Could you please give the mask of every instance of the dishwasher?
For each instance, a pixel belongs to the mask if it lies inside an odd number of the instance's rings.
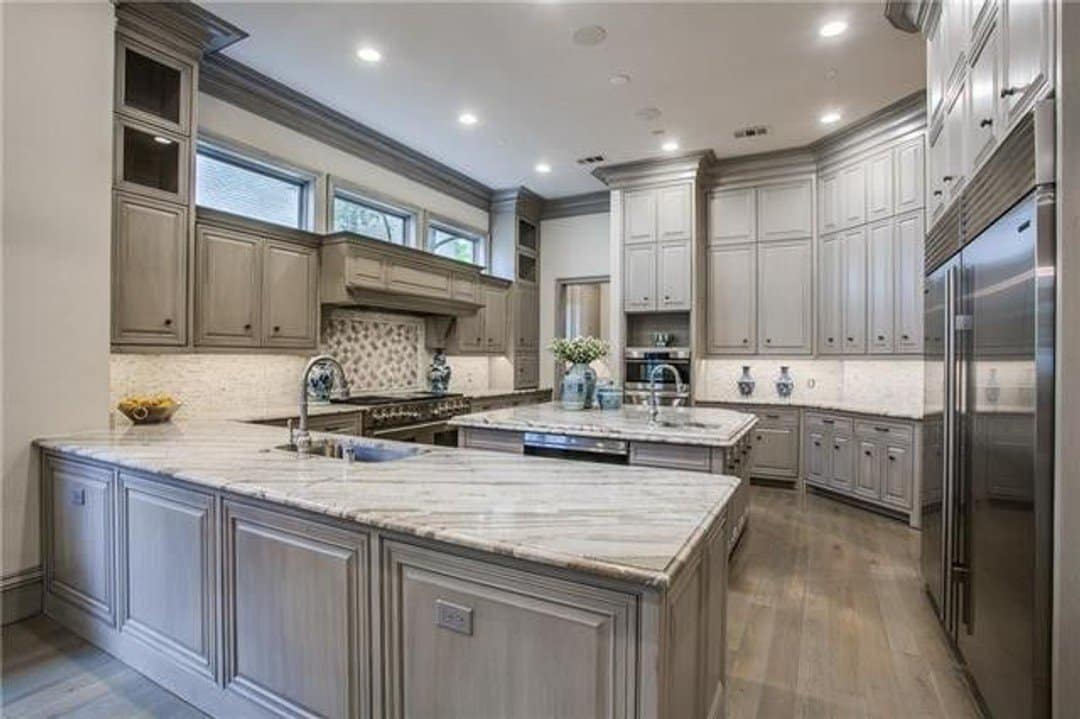
[[[523,437],[524,454],[529,455],[592,462],[629,465],[629,443],[624,440],[607,439],[533,432],[524,432]]]

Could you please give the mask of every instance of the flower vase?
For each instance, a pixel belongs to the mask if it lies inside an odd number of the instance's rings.
[[[795,382],[790,373],[790,368],[787,366],[781,366],[780,373],[775,382],[776,390],[779,397],[784,398],[790,398],[794,390]]]
[[[562,390],[561,399],[563,408],[569,410],[579,410],[591,408],[595,393],[597,376],[594,370],[587,363],[573,363],[565,374],[562,381]]]

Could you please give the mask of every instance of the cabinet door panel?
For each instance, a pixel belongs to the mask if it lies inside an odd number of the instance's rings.
[[[867,241],[865,228],[859,228],[845,233],[844,240],[844,352],[857,354],[866,352],[866,317],[867,295],[866,289]]]
[[[810,240],[762,243],[758,246],[759,336],[761,343],[759,351],[763,353],[809,353],[811,349],[812,319],[812,253]]]
[[[210,495],[179,488],[124,473],[120,477],[119,531],[120,631],[132,634],[169,657],[212,679],[216,678],[217,656],[217,607],[216,530],[214,498]]]
[[[45,552],[45,585],[47,591],[112,625],[115,620],[114,565],[114,479],[111,471],[99,467],[47,456],[44,462]]]
[[[931,140],[927,176],[927,189],[928,193],[927,204],[931,225],[943,214],[947,202],[946,185],[943,179],[947,174],[948,156],[948,136],[943,127]]]
[[[716,191],[709,199],[709,243],[713,244],[753,242],[756,238],[756,192],[754,188]]]
[[[834,232],[840,229],[842,225],[842,215],[843,211],[841,203],[840,176],[836,173],[821,176],[819,183],[819,228],[822,233]]]
[[[759,241],[794,239],[812,236],[812,189],[809,180],[792,183],[764,186],[758,189],[758,217]]]
[[[843,227],[852,227],[862,224],[866,221],[867,203],[866,166],[863,162],[843,169],[839,173],[839,188],[842,210],[841,223]]]
[[[196,323],[195,343],[201,345],[232,346],[257,346],[261,340],[259,330],[262,241],[256,237],[200,225],[196,232],[196,274],[195,297]]]
[[[708,253],[708,309],[707,314],[709,351],[715,353],[751,353],[756,351],[756,245],[750,244],[710,247]]]
[[[936,118],[941,108],[941,104],[944,96],[945,82],[943,67],[946,61],[944,43],[945,34],[942,25],[942,19],[940,15],[927,30],[927,68],[928,118]]]
[[[807,432],[808,441],[806,450],[807,464],[807,481],[816,484],[827,486],[831,473],[832,447],[826,434],[822,432]]]
[[[897,265],[896,278],[895,318],[896,336],[895,344],[897,352],[919,354],[923,348],[923,255],[924,233],[922,212],[916,212],[896,218],[895,238],[896,246],[894,253]]]
[[[1049,81],[1052,42],[1050,21],[1051,5],[1048,0],[1007,0],[1003,8],[1004,47],[1005,51],[1003,92],[1006,92],[1004,109],[1008,116],[1010,127],[1024,113],[1034,97]]]
[[[867,165],[867,221],[873,221],[882,219],[892,216],[894,210],[893,206],[894,194],[893,182],[894,176],[892,149],[869,158]]]
[[[945,191],[945,203],[951,203],[959,197],[965,181],[967,165],[967,155],[965,151],[966,129],[966,107],[969,84],[965,81],[961,85],[954,98],[946,108],[946,114],[942,132],[947,136],[945,173],[942,177],[942,185]]]
[[[485,308],[481,307],[477,312],[471,315],[457,316],[454,321],[456,326],[454,330],[456,349],[463,352],[479,352],[484,350],[485,344]],[[487,295],[482,289],[481,293],[482,299]]]
[[[368,715],[370,678],[368,576],[368,538],[364,535],[274,512],[226,501],[225,550],[225,688],[272,708],[276,713],[338,717]]]
[[[925,175],[923,138],[916,140],[897,148],[894,163],[894,182],[895,212],[900,213],[924,207],[924,179]]]
[[[624,243],[651,243],[656,241],[656,222],[657,198],[654,190],[643,190],[627,193],[625,197]]]
[[[832,454],[829,481],[830,488],[851,493],[854,483],[855,468],[854,463],[855,459],[853,449],[854,441],[851,437],[846,435],[834,434],[831,438],[831,448]]]
[[[854,490],[856,495],[866,499],[875,500],[881,499],[881,458],[879,445],[862,440],[859,444],[856,478]]]
[[[624,308],[629,311],[653,310],[656,306],[656,246],[652,244],[629,245],[624,248]]]
[[[993,151],[996,140],[997,109],[999,97],[999,48],[996,24],[979,47],[970,71],[969,109],[967,115],[966,140],[972,170]]]
[[[183,345],[186,341],[187,303],[188,214],[186,208],[115,192],[113,210],[112,293],[112,342],[121,344]]]
[[[318,256],[314,249],[269,240],[265,245],[263,264],[263,329],[264,341],[267,346],[282,347],[312,347],[316,345],[318,329]]]
[[[794,427],[759,427],[754,430],[754,442],[751,455],[751,474],[755,476],[788,478],[798,476],[798,429]]]
[[[507,336],[509,315],[508,308],[509,296],[508,291],[500,287],[483,287],[482,294],[484,298],[483,341],[485,351],[497,354],[504,353],[508,347]],[[537,305],[535,287],[520,285],[516,288],[517,298],[514,320],[515,324],[515,342],[518,349],[535,348],[538,342],[536,331],[539,322],[536,317]]]
[[[894,223],[892,219],[873,224],[868,229],[869,265],[869,352],[874,353],[891,353],[894,348],[894,297],[896,293],[894,279],[895,270],[894,255]]]
[[[690,184],[661,188],[657,192],[657,239],[661,241],[690,240],[692,232],[693,221],[692,212],[692,189]]]
[[[678,242],[661,242],[657,247],[659,287],[658,310],[672,310],[691,309],[691,260],[692,254],[689,240]]]
[[[881,497],[885,502],[902,510],[910,510],[912,501],[913,469],[912,450],[905,446],[891,445],[885,448],[885,456],[881,492]]]
[[[835,234],[822,237],[820,243],[819,272],[818,282],[819,290],[818,317],[818,350],[823,354],[836,354],[843,351],[843,308],[844,296],[843,251],[844,240],[843,235]]]

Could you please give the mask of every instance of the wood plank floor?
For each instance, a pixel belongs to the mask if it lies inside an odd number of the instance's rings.
[[[899,522],[813,494],[802,495],[790,490],[753,486],[750,526],[731,562],[728,626],[728,715],[729,719],[805,717],[941,717],[951,719],[980,716],[925,596],[919,574],[920,534]]]
[[[806,717],[958,718],[979,716],[924,595],[918,571],[919,535],[905,525],[822,497],[757,486],[752,488],[750,527],[732,561],[728,621],[728,715],[730,719]],[[2,717],[202,717],[200,712],[43,616],[3,628]]]

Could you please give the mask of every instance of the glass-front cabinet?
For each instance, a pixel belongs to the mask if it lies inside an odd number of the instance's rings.
[[[126,37],[119,37],[117,43],[116,66],[116,107],[118,112],[131,117],[183,135],[189,135],[191,131],[191,111],[192,65],[160,52]]]

